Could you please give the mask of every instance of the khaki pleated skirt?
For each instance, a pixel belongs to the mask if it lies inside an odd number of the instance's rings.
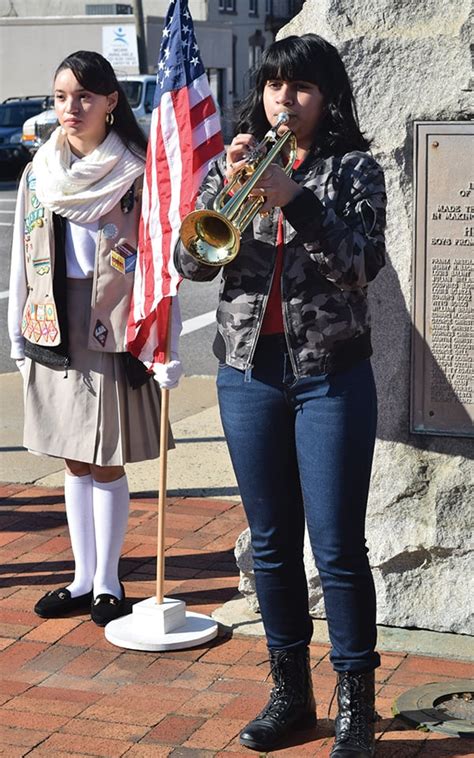
[[[102,352],[88,349],[87,343],[91,306],[92,279],[67,279],[67,287],[70,367],[66,371],[62,368],[50,368],[26,358],[24,444],[32,452],[104,466],[112,466],[155,458],[159,455],[160,436],[160,388],[153,378],[137,389],[130,388],[125,372],[123,358],[118,354]],[[169,448],[174,446],[169,434]]]

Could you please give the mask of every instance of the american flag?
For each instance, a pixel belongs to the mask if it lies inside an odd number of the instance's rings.
[[[197,191],[211,164],[224,150],[219,118],[197,44],[187,0],[171,0],[164,25],[158,63],[157,82],[145,171],[137,262],[132,303],[127,328],[128,350],[148,367],[165,360],[166,341],[172,296],[176,295],[180,279],[173,263],[173,252],[183,217],[193,209]]]

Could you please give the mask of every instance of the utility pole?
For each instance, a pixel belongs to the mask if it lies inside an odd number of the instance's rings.
[[[148,73],[147,53],[146,46],[144,23],[142,0],[133,0],[134,15],[136,32],[140,74],[144,74]]]

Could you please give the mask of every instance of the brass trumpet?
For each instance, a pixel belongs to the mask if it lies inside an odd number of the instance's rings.
[[[264,196],[250,197],[250,192],[257,184],[261,176],[288,142],[290,149],[290,154],[287,162],[283,169],[286,174],[290,173],[296,158],[296,137],[289,129],[281,137],[277,134],[279,127],[289,121],[289,116],[285,111],[278,115],[276,123],[267,133],[262,141],[252,150],[247,158],[246,163],[217,196],[213,205],[213,210],[206,209],[193,211],[184,218],[180,231],[181,240],[189,253],[198,261],[211,266],[225,265],[233,260],[239,252],[241,234],[253,219],[264,202]],[[242,186],[231,196],[232,190],[238,183]],[[274,143],[270,149],[266,152],[268,143]]]

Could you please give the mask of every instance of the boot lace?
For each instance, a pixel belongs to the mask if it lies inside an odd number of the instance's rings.
[[[336,743],[349,742],[367,751],[370,751],[371,737],[369,731],[369,725],[377,720],[378,715],[373,709],[368,707],[364,697],[365,689],[364,677],[353,674],[340,676],[329,705],[328,717],[330,714],[335,695],[338,694],[339,713],[336,719],[337,727]]]
[[[262,719],[267,717],[274,718],[281,720],[288,708],[290,701],[294,698],[294,694],[300,682],[298,673],[293,666],[286,668],[283,665],[288,661],[284,655],[274,660],[267,659],[256,665],[270,664],[270,669],[265,681],[272,677],[274,685],[270,693],[268,702],[257,718]]]

